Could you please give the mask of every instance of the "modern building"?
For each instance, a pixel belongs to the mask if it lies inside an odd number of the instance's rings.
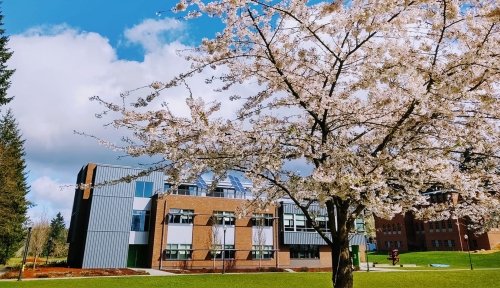
[[[430,251],[434,250],[457,251],[477,250],[481,249],[490,250],[500,247],[500,230],[498,226],[483,234],[477,235],[467,230],[466,220],[453,218],[439,221],[425,221],[416,219],[410,211],[402,215],[396,215],[393,219],[388,220],[375,217],[376,236],[377,240],[378,250],[383,251],[388,251],[394,249],[398,249],[402,251]],[[446,203],[450,204],[459,201],[458,194],[450,192],[437,191],[426,193],[432,203]]]
[[[95,268],[148,267],[160,269],[218,269],[297,268],[305,267],[323,269],[331,268],[331,257],[330,250],[324,241],[310,226],[301,212],[296,206],[285,199],[280,203],[259,208],[249,192],[250,183],[241,183],[237,177],[229,176],[227,181],[220,181],[215,189],[210,189],[211,183],[200,178],[194,183],[185,183],[174,189],[166,182],[163,173],[153,172],[141,177],[132,177],[140,174],[141,170],[126,167],[96,164],[88,164],[82,168],[78,175],[68,240],[69,246],[68,264],[72,267]],[[309,208],[318,210],[316,221],[324,225],[326,232],[328,224],[325,210],[317,206]],[[365,245],[364,235],[352,234],[351,244],[360,246],[363,253]]]

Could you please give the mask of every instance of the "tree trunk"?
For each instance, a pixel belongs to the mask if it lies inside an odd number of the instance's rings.
[[[353,273],[352,266],[350,257],[349,252],[349,244],[348,237],[345,237],[345,243],[340,243],[334,242],[332,249],[332,274],[333,287],[338,288],[353,288]]]
[[[330,245],[332,258],[332,277],[333,287],[338,288],[353,288],[353,272],[349,249],[349,232],[353,224],[349,223],[348,203],[342,203],[345,205],[340,205],[336,207],[337,212],[336,214],[337,222],[336,229],[331,229],[336,227],[334,222],[330,226],[333,243]],[[330,221],[332,221],[336,218],[330,216],[334,216],[335,213],[332,202],[330,208],[327,202],[327,208]]]

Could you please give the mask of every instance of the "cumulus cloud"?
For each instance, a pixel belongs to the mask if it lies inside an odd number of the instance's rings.
[[[146,19],[141,23],[124,31],[125,37],[130,43],[138,44],[142,46],[146,51],[150,52],[159,50],[163,45],[165,43],[174,40],[180,40],[182,36],[183,32],[186,28],[184,23],[174,19],[168,18],[162,19]]]
[[[137,158],[117,162],[117,157],[122,155],[97,144],[95,140],[74,134],[75,130],[114,140],[119,139],[123,133],[108,127],[103,127],[104,122],[93,117],[103,109],[95,103],[89,101],[89,97],[98,95],[109,100],[118,100],[121,92],[147,85],[153,81],[170,78],[182,69],[187,69],[188,63],[176,54],[177,50],[187,48],[177,41],[161,45],[160,38],[148,38],[144,35],[159,35],[167,26],[177,30],[175,21],[163,20],[157,25],[149,25],[159,21],[146,21],[130,30],[130,39],[139,42],[153,50],[149,51],[142,62],[118,59],[116,51],[105,37],[96,33],[81,31],[64,25],[53,27],[37,27],[22,34],[10,36],[9,47],[14,53],[8,64],[10,69],[16,69],[8,95],[16,96],[10,105],[14,112],[25,141],[26,158],[29,174],[28,178],[32,187],[29,197],[37,206],[29,214],[40,214],[43,209],[55,213],[59,210],[71,211],[73,190],[61,192],[58,186],[73,183],[81,166],[88,162],[107,163],[137,166]],[[153,29],[148,34],[146,27]]]
[[[74,185],[70,185],[69,183],[62,183],[47,176],[43,176],[36,179],[31,183],[31,191],[28,197],[28,199],[36,205],[29,211],[29,216],[32,221],[43,216],[51,218],[60,211],[68,225],[70,219],[74,193]]]
[[[26,142],[25,146],[27,163],[32,190],[29,197],[37,206],[31,211],[31,215],[47,210],[50,218],[58,211],[66,211],[64,215],[69,217],[72,205],[73,190],[62,190],[58,187],[73,183],[80,168],[88,162],[138,166],[139,159],[116,160],[122,154],[101,146],[93,139],[74,134],[76,130],[117,142],[125,132],[102,126],[107,123],[93,116],[104,108],[88,99],[96,94],[107,100],[118,102],[120,93],[148,85],[155,81],[167,81],[179,73],[189,69],[190,64],[178,55],[177,51],[191,48],[184,45],[175,37],[180,36],[186,27],[177,20],[170,19],[147,20],[125,31],[128,41],[142,45],[146,50],[143,62],[119,59],[108,39],[97,33],[81,31],[64,25],[53,27],[37,27],[22,34],[10,36],[9,47],[14,53],[8,64],[10,69],[15,69],[9,94],[16,97],[10,104],[13,109]],[[209,74],[203,73],[194,77],[191,82],[193,94],[197,97],[202,97],[207,101],[215,100],[220,96],[207,87],[204,80]],[[176,113],[189,114],[184,101],[187,91],[180,89],[174,89],[163,94],[161,100],[175,106]],[[221,112],[227,115],[234,113],[235,105],[227,102],[222,105]],[[245,84],[238,90],[239,94],[255,92],[256,86]],[[148,91],[140,90],[143,95]]]

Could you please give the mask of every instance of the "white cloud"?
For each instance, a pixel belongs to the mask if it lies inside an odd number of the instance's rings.
[[[169,18],[162,19],[146,19],[140,24],[128,29],[124,32],[126,38],[129,42],[143,46],[148,52],[159,50],[165,42],[171,42],[173,39],[178,40],[182,36],[182,32],[186,29],[185,24],[177,20]]]
[[[74,130],[88,133],[114,140],[119,139],[121,133],[111,128],[103,128],[104,122],[95,118],[94,114],[103,110],[98,104],[89,101],[89,97],[98,95],[109,100],[117,100],[121,92],[143,86],[155,81],[168,79],[183,69],[187,69],[188,63],[176,55],[176,50],[187,48],[178,42],[173,42],[160,46],[156,39],[141,38],[140,33],[132,38],[151,48],[156,47],[154,51],[149,51],[143,62],[122,60],[118,59],[115,50],[106,38],[96,33],[79,31],[63,25],[55,27],[45,27],[32,29],[23,34],[10,36],[9,47],[14,53],[8,64],[9,68],[17,70],[11,79],[12,84],[8,94],[16,97],[9,105],[13,110],[25,140],[26,159],[29,173],[28,179],[32,188],[29,197],[36,205],[30,212],[31,216],[41,215],[46,210],[49,218],[53,217],[58,211],[64,211],[65,218],[70,216],[74,191],[60,190],[59,185],[74,183],[80,167],[88,162],[109,163],[125,165],[133,165],[134,161],[116,161],[119,154],[97,144],[95,140],[74,134]],[[130,30],[146,34],[148,21]],[[160,33],[167,25],[152,27],[151,36]]]
[[[27,163],[32,189],[29,197],[37,206],[29,212],[33,217],[46,210],[49,218],[53,217],[60,210],[68,222],[72,206],[73,190],[60,190],[59,186],[74,182],[79,169],[88,162],[106,163],[137,166],[138,159],[119,161],[115,160],[119,154],[97,144],[95,140],[73,134],[74,130],[84,132],[112,140],[120,139],[124,132],[109,127],[103,128],[104,122],[95,118],[94,114],[103,110],[98,104],[89,101],[89,97],[98,95],[108,100],[118,101],[120,93],[158,81],[167,81],[179,73],[188,70],[191,65],[177,55],[177,51],[189,48],[176,41],[165,42],[165,33],[173,37],[185,28],[178,20],[165,19],[161,20],[147,20],[125,32],[129,41],[143,45],[147,50],[142,62],[118,59],[116,51],[106,38],[96,33],[79,31],[67,26],[47,27],[32,29],[26,33],[10,36],[9,47],[14,53],[8,64],[10,69],[15,69],[9,94],[16,97],[10,104],[13,110],[26,142],[25,146]],[[219,96],[204,84],[204,78],[209,74],[202,74],[194,77],[191,82],[194,95],[203,97],[208,102]],[[184,101],[185,91],[175,89],[162,95],[161,100],[174,105],[177,113],[188,114]],[[231,115],[235,108],[234,103],[225,102],[221,110],[224,115]],[[256,87],[244,84],[238,94],[253,91]],[[228,93],[236,93],[234,89]]]
[[[71,216],[71,212],[75,188],[74,185],[67,183],[62,183],[47,176],[43,176],[36,179],[31,183],[31,190],[27,197],[31,202],[36,204],[29,212],[30,219],[35,220],[43,216],[52,219],[60,211],[66,222],[69,223]]]

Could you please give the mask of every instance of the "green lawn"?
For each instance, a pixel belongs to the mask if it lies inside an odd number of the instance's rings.
[[[466,252],[442,251],[431,251],[429,252],[404,252],[400,254],[400,264],[415,264],[418,266],[426,267],[430,264],[449,264],[451,269],[456,268],[470,268],[468,253]],[[500,268],[500,251],[493,253],[471,253],[471,257],[474,268]],[[377,262],[381,264],[390,264],[391,260],[387,260],[387,253],[383,253],[369,253],[368,258],[370,262]]]
[[[75,288],[99,287],[110,288],[136,287],[141,288],[159,287],[180,288],[196,288],[200,287],[209,288],[231,287],[238,288],[300,288],[331,287],[331,273],[265,273],[263,274],[189,275],[158,277],[101,278],[83,279],[46,280],[37,280],[17,282],[0,281],[0,287],[7,287],[64,288],[68,287]],[[410,288],[424,287],[428,288],[433,287],[445,288],[450,287],[464,287],[485,288],[496,287],[500,281],[500,270],[449,271],[403,272],[355,272],[355,287],[385,288],[400,287]]]

